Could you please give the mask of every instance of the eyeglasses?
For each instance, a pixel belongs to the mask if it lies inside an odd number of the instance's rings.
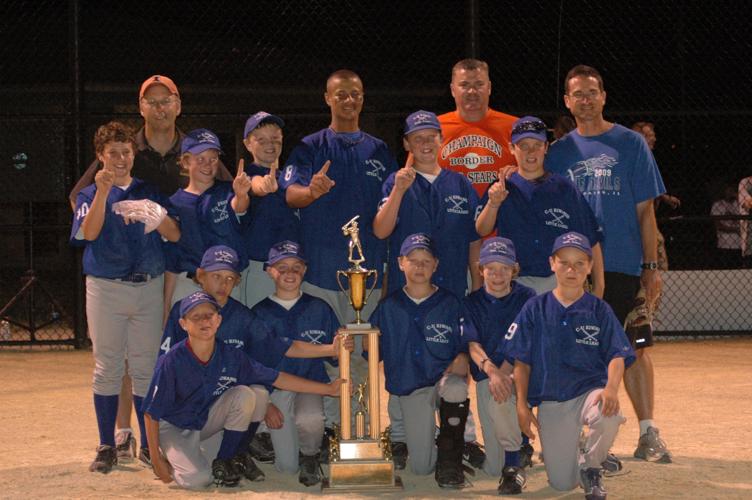
[[[187,320],[193,323],[201,323],[207,321],[213,320],[217,315],[217,311],[211,313],[197,314],[185,317]]]
[[[568,95],[573,99],[578,102],[580,102],[586,99],[593,100],[600,96],[601,92],[600,90],[591,90],[587,92],[578,91]]]
[[[343,102],[350,98],[354,101],[358,102],[363,100],[364,96],[363,94],[357,91],[353,91],[349,93],[345,91],[339,91],[334,94],[334,98],[338,101]]]
[[[544,131],[548,128],[545,123],[539,120],[531,121],[522,122],[514,126],[511,133],[514,135],[520,134],[528,132],[536,132]]]
[[[152,108],[161,107],[167,107],[171,105],[177,101],[172,97],[168,97],[163,99],[149,99],[143,98],[142,101],[143,103]]]

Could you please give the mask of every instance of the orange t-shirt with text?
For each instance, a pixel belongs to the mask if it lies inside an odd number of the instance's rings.
[[[511,128],[517,117],[489,109],[485,118],[477,122],[467,122],[462,120],[456,110],[439,116],[438,118],[442,128],[443,141],[438,160],[440,166],[461,173],[467,177],[481,198],[490,184],[497,179],[499,169],[507,165],[516,164],[516,160],[510,150]]]

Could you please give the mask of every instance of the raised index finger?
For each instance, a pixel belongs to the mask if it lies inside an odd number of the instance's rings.
[[[270,172],[269,175],[274,179],[276,179],[276,175],[278,166],[278,162],[274,162],[270,168]]]
[[[319,171],[318,173],[322,174],[323,175],[327,175],[331,162],[330,160],[327,160]]]
[[[244,172],[244,160],[242,157],[238,162],[238,168],[237,172],[236,177],[240,177]]]

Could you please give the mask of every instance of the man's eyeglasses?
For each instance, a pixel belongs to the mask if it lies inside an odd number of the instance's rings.
[[[576,101],[580,102],[586,99],[593,100],[598,97],[602,93],[598,90],[591,90],[587,92],[582,92],[578,91],[568,95]]]

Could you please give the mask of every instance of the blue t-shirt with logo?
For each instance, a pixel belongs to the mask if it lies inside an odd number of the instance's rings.
[[[587,137],[580,135],[576,129],[551,145],[545,161],[546,170],[568,177],[574,183],[589,203],[604,234],[603,248],[605,271],[640,276],[643,251],[640,228],[635,208],[638,203],[655,198],[666,191],[664,184],[652,153],[641,135],[615,123],[610,130],[600,135]]]

